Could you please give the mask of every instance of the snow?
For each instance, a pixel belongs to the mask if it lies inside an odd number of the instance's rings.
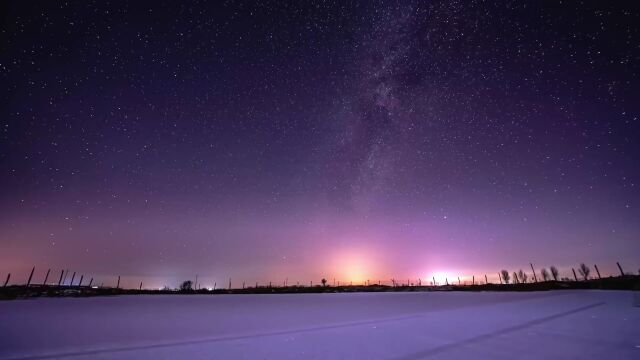
[[[456,292],[259,295],[184,295],[75,298],[49,298],[0,302],[0,359],[179,359],[518,359],[569,358],[592,359],[640,359],[640,307],[633,307],[633,291],[551,291],[547,292],[511,293],[489,292],[484,293]]]

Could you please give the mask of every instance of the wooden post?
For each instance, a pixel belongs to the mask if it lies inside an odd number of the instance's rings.
[[[437,286],[436,285],[435,277],[432,277],[433,282],[433,286]]]
[[[594,265],[596,271],[599,279],[601,279],[601,276],[598,268],[597,265]]]
[[[76,272],[74,272],[71,279],[70,284],[70,286],[73,286],[73,282],[76,274]]]
[[[26,286],[29,287],[32,279],[35,268],[35,266],[33,267],[27,282]]]
[[[498,273],[499,277],[498,275],[501,286],[503,284],[501,275],[499,274],[501,273]]]
[[[576,273],[574,268],[572,268],[573,273],[574,275],[575,281],[578,281]]]
[[[245,282],[243,281],[242,289],[245,289]]]
[[[119,289],[120,281],[120,276],[118,276],[117,284],[116,289]]]
[[[62,284],[63,286],[66,281],[67,275],[68,277],[68,270],[69,272],[68,268],[64,273],[64,277],[62,281]]]
[[[93,277],[92,279],[91,277],[90,282],[88,286],[90,289],[93,281]]]
[[[534,279],[534,280],[537,284],[537,277],[533,266],[531,262],[530,265],[533,273]]]
[[[461,285],[461,282],[459,276],[458,279],[459,285]]]
[[[217,286],[217,282],[214,282],[214,286],[213,290],[215,291]]]
[[[140,282],[139,290],[141,291],[142,289],[142,284],[144,283]]]
[[[49,268],[46,274],[45,279],[43,283],[43,286],[47,286],[46,285],[50,272],[51,268],[50,270]]]
[[[195,290],[198,290],[198,275],[196,275],[195,280],[195,285],[194,283]]]
[[[472,279],[472,285],[475,285],[475,277],[473,274]]]
[[[63,268],[61,271],[61,272],[58,284],[58,286],[61,286],[63,278],[64,270]]]
[[[619,262],[616,262],[617,265],[620,271],[622,277],[623,275],[624,277],[624,273],[622,268]]]
[[[231,290],[231,279],[230,277],[229,282],[228,289]]]
[[[4,283],[3,287],[6,287],[9,282],[11,275],[11,273],[8,273],[7,277]]]
[[[446,283],[447,287],[449,285],[448,282],[448,278],[445,278]]]
[[[314,286],[313,285],[313,281],[310,281],[310,287]]]
[[[80,288],[82,286],[83,276],[82,274],[78,285]]]
[[[486,274],[484,275],[485,277],[485,283],[488,284],[488,279]]]

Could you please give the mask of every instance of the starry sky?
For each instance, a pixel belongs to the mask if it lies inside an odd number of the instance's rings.
[[[580,263],[597,264],[603,273],[615,273],[617,261],[634,273],[640,266],[640,4],[636,2],[512,1],[425,1],[91,2],[3,2],[0,48],[0,276],[11,271],[24,278],[35,264],[38,278],[47,269],[67,268],[108,283],[121,274],[125,285],[171,286],[199,274],[202,286],[237,281],[310,282],[325,278],[346,281],[381,280],[488,274],[496,282],[498,270],[556,265],[565,274]]]

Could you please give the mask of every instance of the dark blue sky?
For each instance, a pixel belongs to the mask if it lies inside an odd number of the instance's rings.
[[[24,271],[32,266],[74,269],[106,278],[119,273],[130,279],[151,278],[154,285],[174,282],[198,272],[208,283],[232,277],[253,281],[286,278],[306,281],[325,276],[351,280],[428,277],[434,273],[466,276],[535,264],[565,268],[587,261],[612,272],[619,259],[632,270],[640,267],[639,114],[640,7],[635,2],[170,2],[107,2],[3,2],[0,60],[1,117],[0,271]]]

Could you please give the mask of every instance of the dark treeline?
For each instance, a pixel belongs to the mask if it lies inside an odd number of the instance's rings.
[[[532,272],[527,272],[521,269],[511,272],[505,269],[498,272],[499,283],[491,283],[486,275],[479,277],[483,282],[472,276],[472,281],[462,282],[458,276],[457,281],[445,279],[444,283],[437,283],[435,278],[423,284],[421,278],[414,282],[409,279],[404,283],[391,278],[391,285],[384,284],[380,281],[360,284],[347,284],[334,281],[331,285],[325,278],[316,283],[290,285],[287,280],[279,286],[271,282],[263,285],[247,286],[244,281],[241,288],[234,288],[230,278],[227,287],[218,288],[216,283],[213,288],[201,288],[197,281],[186,280],[174,289],[167,287],[160,289],[144,289],[142,281],[136,289],[125,289],[120,287],[121,276],[114,280],[115,287],[94,284],[93,277],[87,282],[82,274],[77,277],[74,271],[71,280],[67,282],[69,270],[62,270],[57,281],[48,282],[52,269],[47,270],[44,281],[37,283],[34,279],[35,267],[31,269],[25,284],[8,284],[13,275],[8,274],[0,290],[0,299],[9,299],[46,296],[90,296],[136,294],[251,294],[308,293],[365,292],[419,291],[536,291],[570,289],[601,289],[624,290],[640,290],[640,270],[638,275],[624,272],[620,264],[616,262],[619,272],[616,276],[603,277],[595,264],[595,274],[591,272],[591,267],[583,263],[576,268],[571,268],[571,276],[561,276],[557,267],[541,268],[537,274],[533,264],[529,264]]]

